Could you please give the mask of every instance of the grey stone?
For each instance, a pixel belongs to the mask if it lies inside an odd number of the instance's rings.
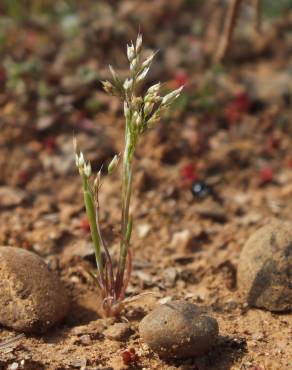
[[[217,321],[213,318],[208,316],[202,312],[198,306],[184,301],[175,301],[160,306],[144,317],[139,326],[140,335],[144,341],[148,344],[150,348],[162,357],[170,359],[175,358],[186,358],[198,356],[208,351],[215,342],[217,338],[219,329]]]
[[[242,250],[239,261],[237,276],[239,290],[246,301],[248,305],[266,309],[270,311],[287,311],[292,309],[292,223],[282,221],[274,220],[256,231],[247,241]]]

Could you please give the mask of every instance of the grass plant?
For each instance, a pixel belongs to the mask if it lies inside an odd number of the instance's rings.
[[[121,217],[120,251],[117,265],[115,269],[108,247],[103,238],[99,221],[100,217],[99,194],[101,187],[101,170],[94,176],[92,172],[91,164],[85,160],[84,155],[79,148],[75,138],[74,142],[76,165],[79,171],[82,181],[85,207],[90,226],[92,240],[94,245],[97,269],[97,274],[91,274],[100,290],[103,298],[103,305],[105,316],[119,315],[125,296],[126,289],[130,279],[132,268],[132,254],[130,244],[133,222],[130,212],[130,206],[133,178],[133,163],[135,151],[141,136],[158,121],[163,110],[167,109],[180,94],[183,86],[162,97],[158,94],[162,84],[157,83],[147,89],[144,94],[140,94],[141,87],[151,66],[155,53],[150,54],[146,59],[142,59],[142,36],[139,34],[135,43],[127,44],[127,56],[129,63],[129,77],[122,81],[112,66],[109,66],[113,81],[103,81],[104,90],[108,93],[119,97],[123,104],[125,121],[124,144],[124,150],[121,160],[122,164]],[[108,167],[109,176],[116,168],[120,160],[119,155],[115,155]]]

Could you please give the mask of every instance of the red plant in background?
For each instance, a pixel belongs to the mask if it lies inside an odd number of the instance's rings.
[[[275,151],[280,148],[281,140],[281,138],[279,136],[272,134],[267,138],[266,147],[266,149],[267,153],[271,154]]]
[[[247,113],[250,109],[251,105],[251,101],[250,98],[246,92],[243,92],[236,95],[233,103],[236,105],[240,112],[245,113]]]
[[[84,216],[80,221],[80,227],[83,231],[88,232],[90,231],[90,226],[87,216]]]
[[[288,168],[292,169],[292,158],[291,158],[289,159],[288,160]]]
[[[37,32],[36,32],[33,30],[29,30],[26,32],[25,39],[25,45],[28,50],[33,50],[36,44],[36,43],[38,36]]]
[[[137,362],[139,358],[137,354],[136,353],[134,348],[130,348],[129,350],[126,350],[121,353],[121,356],[123,361],[125,365],[128,365],[133,362]]]
[[[273,179],[273,173],[272,168],[267,166],[267,167],[262,168],[260,171],[260,179],[262,184],[265,184],[271,182]]]
[[[25,185],[29,180],[29,175],[27,171],[25,170],[20,170],[17,175],[18,179],[20,185]]]
[[[29,241],[25,240],[23,242],[22,240],[21,247],[22,248],[28,250],[32,250],[32,245]]]
[[[53,137],[49,137],[45,139],[44,138],[43,144],[44,148],[49,152],[53,152],[56,148],[57,147],[56,143],[56,139]]]
[[[187,84],[188,80],[188,76],[186,72],[182,71],[180,71],[176,73],[174,81],[175,88],[178,88]]]
[[[193,162],[182,167],[180,173],[183,183],[183,185],[188,186],[194,181],[195,181],[198,179],[197,170],[196,172],[197,166]]]
[[[246,92],[242,92],[242,93],[237,94],[229,105],[225,108],[224,112],[224,116],[226,120],[227,120],[229,124],[236,124],[243,114],[249,112],[251,105],[251,101],[247,93]]]
[[[237,109],[237,108],[232,105],[231,105],[227,107],[224,112],[224,116],[228,123],[231,124],[231,125],[236,123],[239,119],[241,115],[240,114]]]

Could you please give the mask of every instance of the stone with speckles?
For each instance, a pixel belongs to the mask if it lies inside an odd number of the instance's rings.
[[[273,220],[250,236],[243,248],[240,256],[237,273],[238,287],[241,294],[247,303],[251,306],[266,309],[273,312],[288,311],[292,311],[292,223],[287,221]]]
[[[21,332],[30,333],[40,333],[45,331],[50,327],[60,322],[67,314],[69,307],[69,301],[65,289],[57,276],[49,270],[45,262],[36,254],[20,248],[10,247],[0,247],[0,324]]]
[[[144,317],[139,326],[140,335],[147,345],[161,357],[168,359],[179,358],[186,358],[195,357],[203,354],[209,350],[212,345],[216,342],[219,330],[217,320],[203,313],[199,307],[193,304],[183,301],[174,301],[160,306]]]

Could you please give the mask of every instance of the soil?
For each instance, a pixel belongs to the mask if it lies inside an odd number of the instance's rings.
[[[188,2],[141,1],[138,10],[134,1],[116,3],[100,1],[96,8],[88,1],[84,7],[76,8],[73,15],[53,13],[52,20],[37,17],[8,25],[0,51],[4,61],[0,68],[0,211],[0,245],[21,247],[35,252],[44,258],[51,269],[57,272],[66,286],[72,301],[70,311],[65,321],[46,334],[23,336],[1,326],[0,333],[0,369],[58,370],[65,369],[104,369],[281,370],[291,369],[291,313],[278,314],[258,309],[249,309],[237,290],[236,273],[240,251],[251,234],[272,218],[292,220],[292,149],[291,22],[283,25],[280,33],[275,31],[267,49],[258,51],[255,40],[242,31],[237,37],[245,37],[241,49],[236,42],[224,68],[212,67],[205,37],[215,34],[210,31],[202,35],[192,28],[196,20],[208,26],[209,14],[204,7],[191,17]],[[134,264],[132,279],[126,294],[137,298],[126,304],[120,321],[130,322],[133,333],[125,342],[111,340],[103,333],[115,320],[101,318],[99,295],[86,273],[86,268],[94,269],[94,258],[82,197],[80,180],[74,162],[72,136],[74,132],[83,151],[92,162],[95,172],[104,162],[105,168],[115,153],[122,151],[123,139],[123,120],[120,102],[102,92],[99,80],[107,76],[106,67],[109,62],[122,74],[126,67],[125,44],[134,37],[140,23],[147,47],[161,50],[153,67],[149,82],[165,81],[165,91],[186,82],[185,92],[170,114],[166,115],[140,142],[135,161],[135,182],[131,208],[134,218],[132,245]],[[170,300],[184,299],[203,307],[206,312],[218,320],[220,339],[208,354],[196,359],[165,361],[149,350],[139,337],[138,326],[143,316],[157,305]],[[102,229],[115,259],[119,247],[120,191],[119,171],[112,176],[104,178],[101,193]],[[201,181],[205,188],[203,193],[191,194],[192,181]],[[277,26],[266,20],[265,29]]]

